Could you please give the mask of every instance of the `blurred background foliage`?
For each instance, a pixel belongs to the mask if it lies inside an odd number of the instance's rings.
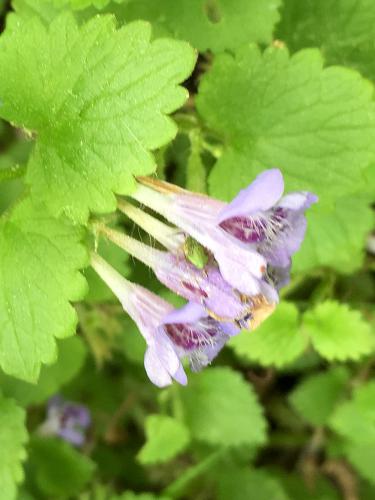
[[[375,383],[374,378],[375,246],[371,236],[374,227],[375,175],[375,136],[369,132],[375,74],[375,2],[369,0],[135,0],[111,2],[104,0],[16,0],[2,3],[2,25],[10,29],[16,17],[38,16],[47,24],[62,10],[71,9],[80,23],[99,13],[113,13],[120,24],[141,18],[152,22],[154,35],[186,39],[200,51],[197,67],[186,85],[191,93],[187,105],[174,116],[180,129],[174,141],[156,152],[159,177],[227,200],[262,169],[277,166],[284,172],[288,190],[299,186],[319,193],[321,203],[310,211],[307,238],[294,263],[292,281],[282,292],[282,301],[274,314],[256,332],[244,332],[230,342],[212,366],[198,374],[189,374],[189,386],[159,390],[149,382],[143,368],[144,341],[111,293],[89,269],[84,272],[90,288],[86,301],[76,305],[79,318],[78,336],[59,342],[59,358],[54,365],[43,367],[38,383],[34,385],[0,374],[0,483],[4,500],[15,498],[15,484],[24,479],[17,494],[20,499],[141,500],[167,499],[222,500],[371,500],[375,498]],[[93,420],[85,446],[80,451],[57,438],[42,438],[35,432],[45,417],[47,399],[57,393],[89,407]],[[0,125],[0,212],[4,212],[26,188],[22,180],[33,138],[2,121]],[[123,275],[148,287],[177,304],[181,301],[160,287],[152,273],[103,240],[98,249]],[[115,215],[112,222],[145,239],[129,221]],[[7,426],[14,426],[16,438],[7,443]],[[346,70],[322,70],[322,60],[327,66],[344,65]],[[22,426],[25,411],[29,438],[24,452],[25,431]],[[20,173],[6,180],[10,168]],[[1,448],[11,450],[3,456]]]

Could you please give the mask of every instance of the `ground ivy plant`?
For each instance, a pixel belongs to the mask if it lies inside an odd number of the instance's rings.
[[[375,201],[374,4],[369,0],[46,0],[16,0],[0,3],[0,497],[5,500],[173,500],[240,500],[373,499],[375,495],[375,316],[375,282],[374,205]]]

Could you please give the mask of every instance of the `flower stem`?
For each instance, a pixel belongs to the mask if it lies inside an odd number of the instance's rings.
[[[102,224],[97,226],[97,230],[118,246],[148,266],[152,268],[159,262],[163,260],[165,252],[153,248],[145,244],[118,231],[112,229]]]
[[[178,230],[160,221],[147,213],[124,200],[118,202],[118,209],[127,216],[134,222],[148,233],[166,248],[171,251],[177,251],[183,243],[184,239],[183,235],[178,234]]]
[[[117,297],[124,297],[124,291],[130,292],[133,286],[133,285],[124,278],[110,265],[101,257],[95,252],[91,252],[90,257],[90,263],[92,267],[100,277],[107,285],[113,292]]]

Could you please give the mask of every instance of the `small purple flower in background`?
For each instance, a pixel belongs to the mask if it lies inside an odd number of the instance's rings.
[[[96,253],[91,255],[91,264],[93,268],[119,299],[124,309],[137,325],[147,344],[144,362],[146,372],[153,383],[161,388],[171,384],[173,379],[183,385],[187,384],[187,377],[181,362],[182,357],[187,357],[193,370],[198,370],[210,363],[234,332],[231,324],[222,324],[209,317],[199,304],[189,303],[179,310],[175,310],[172,305],[146,289],[130,282],[123,277]]]
[[[70,443],[77,446],[81,446],[85,443],[86,431],[91,422],[90,411],[83,405],[77,404],[72,402],[66,401],[60,396],[55,396],[49,400],[47,410],[47,416],[46,420],[41,426],[38,431],[41,435],[50,436],[58,436]]]

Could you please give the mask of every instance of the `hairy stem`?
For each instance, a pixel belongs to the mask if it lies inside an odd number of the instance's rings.
[[[154,238],[166,248],[171,251],[177,251],[181,246],[183,244],[184,238],[182,234],[178,234],[178,230],[164,223],[147,213],[124,200],[120,200],[118,204],[119,210]]]

